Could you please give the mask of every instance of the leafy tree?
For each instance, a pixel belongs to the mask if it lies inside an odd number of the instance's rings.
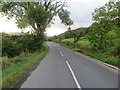
[[[120,7],[119,1],[115,1],[113,2],[109,2],[107,3],[103,6],[99,8],[96,8],[92,15],[93,15],[93,20],[96,22],[90,27],[92,30],[92,31],[90,35],[90,38],[89,38],[91,42],[93,45],[93,47],[101,51],[105,51],[107,48],[109,40],[107,39],[110,37],[107,37],[108,33],[113,30],[118,32],[119,34],[119,30],[118,30],[119,28],[116,29],[116,27],[120,27],[118,25],[119,20],[117,19],[119,19],[118,15],[120,11],[119,10],[119,5]],[[117,36],[116,38],[118,38]]]
[[[106,43],[107,38],[106,37],[107,33],[106,29],[102,28],[102,25],[99,23],[93,23],[89,28],[91,31],[88,36],[88,38],[92,45],[95,50],[101,50],[101,51],[105,49],[107,44],[106,45],[107,41]]]
[[[74,39],[74,43],[77,43],[81,38],[81,37],[85,36],[88,32],[88,29],[86,28],[80,28],[76,29],[76,30],[72,32],[72,36]]]
[[[66,3],[65,1],[61,2],[63,1],[53,0],[39,0],[39,2],[14,2],[4,3],[2,8],[2,12],[4,12],[4,15],[7,15],[9,19],[10,18],[14,16],[16,17],[17,22],[16,22],[18,27],[23,28],[27,27],[28,26],[32,27],[37,36],[37,41],[42,41],[41,44],[44,40],[44,34],[46,27],[48,27],[55,16],[58,15],[62,21],[63,24],[67,25],[71,25],[72,20],[69,18],[69,14],[67,10],[64,9],[65,6],[66,8]],[[63,14],[65,15],[65,17],[60,15]]]

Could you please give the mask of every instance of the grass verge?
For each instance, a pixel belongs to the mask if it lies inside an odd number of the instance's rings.
[[[19,78],[23,77],[28,70],[32,69],[32,68],[35,64],[39,63],[40,59],[41,61],[43,57],[47,54],[48,50],[48,47],[45,43],[44,46],[42,50],[35,53],[29,55],[25,57],[22,57],[22,61],[15,64],[11,65],[8,67],[2,70],[2,88],[12,88],[14,84]]]
[[[74,46],[63,43],[58,43],[63,46],[64,46],[73,50],[84,54],[91,57],[101,61],[115,66],[120,67],[120,63],[118,62],[119,60],[119,58],[117,58],[106,53],[94,52],[96,53],[89,51],[91,50],[84,50],[80,48],[78,48]]]

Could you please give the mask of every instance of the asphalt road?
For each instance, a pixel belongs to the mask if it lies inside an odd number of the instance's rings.
[[[23,84],[21,87],[22,88],[118,88],[118,71],[105,65],[105,64],[97,60],[92,59],[81,54],[75,52],[71,50],[61,46],[58,44],[51,42],[47,42],[47,43],[49,47],[49,51],[48,53],[40,63],[38,66],[27,79]]]

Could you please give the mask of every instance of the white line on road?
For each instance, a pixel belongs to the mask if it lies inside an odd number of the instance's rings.
[[[66,63],[68,67],[69,68],[74,80],[78,89],[81,90],[81,88],[80,84],[79,84],[77,79],[69,63],[68,62],[67,60]]]
[[[64,56],[61,51],[60,50],[60,54],[63,56]]]

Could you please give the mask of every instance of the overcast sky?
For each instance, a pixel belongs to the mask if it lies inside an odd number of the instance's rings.
[[[72,29],[73,29],[81,27],[86,27],[91,25],[92,23],[92,15],[91,15],[95,8],[97,8],[101,6],[102,6],[110,0],[67,0],[67,3],[69,7],[67,8],[69,12],[70,10],[70,16],[74,23],[74,26],[73,24]],[[14,19],[7,21],[6,22],[6,17],[1,17],[1,14],[0,16],[0,31],[9,32],[7,33],[12,32],[20,32],[21,30],[17,28],[15,24],[15,20]],[[53,25],[50,26],[52,27],[47,28],[46,32],[48,36],[50,36],[57,35],[66,31],[67,29],[67,27],[60,23],[60,21],[58,17],[56,17]]]

